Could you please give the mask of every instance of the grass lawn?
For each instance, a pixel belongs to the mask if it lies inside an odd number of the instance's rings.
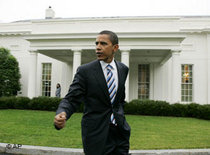
[[[0,110],[0,142],[2,143],[19,144],[28,145],[51,146],[55,147],[78,148],[82,148],[81,133],[81,129],[80,125],[82,114],[78,113],[74,114],[68,122],[65,128],[59,131],[55,130],[53,125],[53,121],[55,112],[38,111],[26,110]],[[131,134],[131,138],[130,142],[131,149],[171,149],[194,148],[210,148],[210,121],[191,118],[162,117],[145,116],[141,116],[127,115],[126,117],[132,129]]]

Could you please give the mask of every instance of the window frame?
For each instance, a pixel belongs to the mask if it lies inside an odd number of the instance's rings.
[[[184,103],[190,103],[194,102],[194,65],[192,64],[185,64],[181,64],[181,102]],[[187,65],[188,65],[188,71],[185,70],[185,68],[184,69],[183,71],[183,67],[186,67],[184,66]],[[189,75],[187,79],[187,71]],[[189,82],[183,80],[187,80],[188,78]],[[185,87],[185,89],[182,88]]]
[[[150,78],[150,64],[138,64],[138,99],[142,100],[146,100],[150,99],[150,90],[151,92],[150,87],[151,83]],[[146,78],[145,76],[145,81],[141,82],[140,80],[141,76],[140,78],[141,72],[141,67],[144,67],[146,73],[145,74]],[[140,94],[140,86],[144,86],[146,88],[143,88],[146,93],[144,94]]]
[[[42,67],[41,82],[41,96],[46,96],[50,97],[52,93],[51,94],[52,86],[52,63],[42,63]],[[45,66],[46,64],[46,68]]]

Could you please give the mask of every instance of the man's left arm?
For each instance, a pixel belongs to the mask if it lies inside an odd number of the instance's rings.
[[[83,100],[85,93],[86,88],[85,87],[85,71],[80,67],[79,67],[72,83],[66,96],[63,98],[58,107],[54,121],[55,127],[56,129],[60,129],[64,127],[66,122],[77,109],[84,100]]]

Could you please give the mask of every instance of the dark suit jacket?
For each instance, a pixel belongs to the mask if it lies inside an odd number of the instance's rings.
[[[67,113],[67,120],[74,113],[81,103],[84,103],[84,113],[81,124],[82,126],[82,139],[83,143],[84,151],[86,155],[103,155],[105,145],[107,136],[109,131],[110,117],[111,113],[113,112],[117,124],[122,134],[128,142],[129,141],[130,133],[130,128],[128,124],[125,119],[123,107],[125,103],[125,83],[128,72],[128,67],[121,63],[115,61],[118,71],[118,88],[116,96],[112,106],[109,97],[108,89],[102,69],[99,60],[94,61],[79,67],[73,81],[71,85],[68,93],[65,97],[61,102],[56,113],[57,114],[64,111]]]

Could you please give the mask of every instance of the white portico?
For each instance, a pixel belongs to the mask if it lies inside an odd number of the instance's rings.
[[[178,75],[180,73],[180,69],[176,63],[178,62],[180,50],[180,44],[185,37],[183,34],[167,34],[167,35],[160,33],[152,35],[148,33],[130,33],[116,32],[119,37],[120,50],[116,53],[115,59],[122,62],[127,65],[130,69],[126,84],[126,100],[129,101],[138,97],[137,93],[132,92],[138,92],[138,75],[135,74],[138,64],[138,63],[149,64],[153,69],[155,64],[156,65],[162,66],[167,60],[172,59],[172,63],[171,70],[173,70],[171,77],[174,77],[174,74]],[[52,34],[43,36],[37,34],[35,35],[31,34],[26,37],[26,40],[30,41],[31,65],[29,65],[33,68],[29,69],[35,71],[37,70],[36,60],[37,62],[37,52],[47,56],[61,61],[65,63],[69,64],[69,70],[71,70],[71,76],[67,78],[71,81],[75,73],[77,68],[82,64],[87,63],[95,59],[96,59],[95,52],[95,39],[98,33],[84,33],[82,34]],[[37,81],[35,74],[37,74],[34,71],[29,77],[29,90],[30,90],[28,96],[31,97],[37,96],[36,92],[37,88],[36,89],[37,84],[34,82],[30,82],[31,81]],[[176,90],[176,85],[179,85],[179,81],[175,78],[171,84],[171,102],[177,102],[176,98],[180,97]],[[154,92],[153,87],[154,86],[150,85],[150,94],[151,100],[154,96]],[[154,79],[151,78],[150,80],[152,83]],[[34,94],[30,93],[33,92]]]

